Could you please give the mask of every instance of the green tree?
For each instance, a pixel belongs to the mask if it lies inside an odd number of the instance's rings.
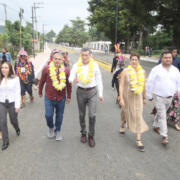
[[[16,21],[13,23],[9,21],[6,21],[5,30],[5,32],[4,33],[0,35],[0,46],[3,47],[3,46],[8,48],[8,50],[13,54],[11,55],[15,58],[20,48],[19,46],[20,44],[20,22],[18,21]],[[26,25],[27,26],[22,26],[22,46],[27,50],[30,55],[32,51],[32,35],[33,31],[32,28],[32,24],[27,22]]]
[[[143,39],[145,39],[154,33],[157,29],[157,25],[162,25],[162,33],[165,32],[171,36],[171,31],[173,39],[171,43],[180,48],[180,25],[179,27],[180,21],[180,0],[150,0],[152,1],[146,0],[119,0],[119,13],[118,18],[119,16],[118,29],[118,41],[120,42],[122,41],[126,43],[126,46],[129,46],[130,42],[134,44],[134,47],[142,48]],[[116,0],[89,0],[89,9],[90,13],[89,20],[91,25],[95,25],[100,32],[103,31],[108,38],[114,43],[115,26],[116,6]],[[168,42],[164,42],[165,47]]]
[[[104,32],[101,32],[97,30],[96,26],[91,26],[89,29],[88,33],[89,35],[89,41],[109,41],[109,38],[106,37]]]
[[[72,26],[70,27],[67,25],[64,26],[64,27],[59,33],[56,40],[56,43],[63,43],[61,42],[69,43],[71,45],[78,46],[82,46],[89,38],[89,36],[85,29],[85,24],[86,26],[85,22],[78,17],[74,20],[71,20],[71,22]]]
[[[0,34],[0,47],[7,47],[8,46],[9,38],[8,34],[7,33],[4,33]]]
[[[158,23],[163,25],[163,29],[167,31],[168,34],[171,34],[171,31],[173,34],[173,44],[179,48],[180,48],[180,25],[179,27],[180,21],[180,1],[178,0],[170,0],[172,1],[166,0],[155,0],[157,4],[156,8],[157,14],[157,19]]]
[[[72,28],[67,25],[64,26],[64,27],[59,33],[56,40],[56,43],[63,43],[61,42],[65,43],[69,43],[71,46],[72,42],[72,35],[73,31]]]
[[[56,33],[52,30],[48,32],[45,36],[46,40],[50,42],[53,42],[53,38],[57,37],[56,36]]]

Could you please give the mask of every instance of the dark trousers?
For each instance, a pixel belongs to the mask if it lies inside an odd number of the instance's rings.
[[[12,103],[5,102],[7,103],[0,103],[0,127],[2,132],[3,142],[4,143],[9,143],[8,129],[7,122],[7,114],[9,114],[11,124],[12,124],[16,131],[19,129],[18,121],[17,116],[18,115],[15,111],[15,107],[14,102]]]
[[[55,129],[56,127],[55,131],[59,131],[61,130],[61,126],[62,124],[64,111],[66,99],[66,97],[65,97],[60,101],[52,100],[48,99],[45,95],[45,115],[47,123],[47,126],[50,128],[54,128],[53,118],[54,114],[54,109],[56,113]]]
[[[88,106],[89,114],[89,134],[90,136],[94,136],[95,134],[95,129],[96,115],[97,97],[97,89],[95,88],[92,89],[87,91],[80,88],[78,88],[77,91],[77,98],[79,113],[79,119],[81,128],[81,132],[82,134],[86,134],[87,133],[86,128],[85,115],[86,117],[86,106]]]
[[[32,88],[32,83],[30,83],[26,84],[21,81],[20,83],[21,87],[21,96],[25,96],[26,92],[26,90],[31,97],[33,93]]]

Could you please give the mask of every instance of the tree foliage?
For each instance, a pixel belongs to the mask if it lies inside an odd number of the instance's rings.
[[[125,42],[126,46],[130,46],[130,42],[133,42],[133,47],[140,47],[143,39],[146,39],[149,35],[153,35],[156,30],[157,25],[161,24],[163,28],[163,32],[170,34],[172,32],[173,41],[174,45],[180,47],[180,25],[179,27],[180,21],[180,0],[150,0],[152,1],[146,0],[119,0],[118,23],[118,38],[117,36],[119,42]],[[96,26],[98,31],[103,32],[114,44],[115,40],[115,29],[116,7],[116,0],[89,0],[89,12],[91,13],[88,19],[89,19],[91,25]]]
[[[77,46],[81,46],[87,41],[89,37],[88,34],[85,29],[85,24],[86,26],[85,22],[78,17],[74,20],[71,20],[71,24],[72,24],[71,26],[65,25],[64,27],[59,33],[56,40],[56,43],[69,43],[71,45]]]
[[[50,42],[53,42],[53,38],[57,37],[56,36],[56,33],[52,30],[50,31],[45,35],[45,39]]]
[[[14,57],[18,54],[17,53],[21,47],[20,46],[20,22],[18,21],[13,22],[13,23],[10,21],[6,21],[5,30],[5,32],[0,35],[0,47],[5,47],[11,52]],[[32,51],[32,35],[33,31],[32,28],[32,24],[27,22],[26,25],[27,26],[22,26],[21,36],[22,38],[22,47],[23,47],[27,50],[30,55]]]

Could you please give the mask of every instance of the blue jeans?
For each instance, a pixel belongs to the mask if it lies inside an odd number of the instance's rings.
[[[59,131],[61,130],[61,126],[62,124],[64,111],[66,98],[65,96],[61,101],[52,100],[48,99],[45,95],[45,115],[47,123],[47,126],[50,128],[54,128],[53,115],[54,117],[54,111],[55,109],[56,116],[55,127],[55,131]]]

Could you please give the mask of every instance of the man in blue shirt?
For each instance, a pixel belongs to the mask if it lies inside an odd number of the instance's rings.
[[[179,69],[180,72],[180,58],[178,56],[178,52],[177,48],[172,48],[172,52],[171,50],[173,57],[173,63],[172,64]]]
[[[0,57],[1,63],[6,62],[6,61],[11,63],[12,64],[13,64],[12,57],[11,59],[11,54],[8,52],[6,48],[2,48],[2,52],[0,52]]]

